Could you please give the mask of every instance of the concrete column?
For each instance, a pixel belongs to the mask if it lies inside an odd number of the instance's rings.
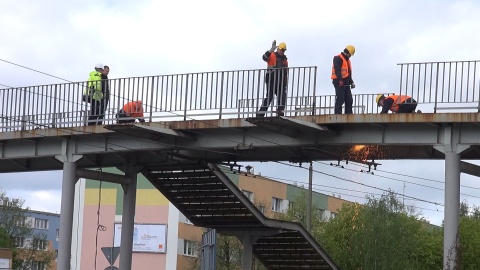
[[[434,146],[435,149],[444,153],[445,155],[445,197],[444,228],[443,265],[443,270],[451,270],[456,269],[457,255],[457,250],[459,226],[460,189],[460,175],[461,153],[470,147],[470,145],[460,144],[460,129],[454,124],[444,126],[443,135],[443,146]]]
[[[307,213],[306,220],[307,230],[310,234],[311,232],[311,225],[312,205],[312,191],[313,171],[313,167],[312,163],[310,163],[309,170],[309,181],[307,199]]]
[[[71,251],[72,238],[73,218],[75,191],[75,184],[77,180],[76,173],[77,166],[75,162],[64,162],[63,167],[62,193],[61,202],[61,211],[60,218],[59,237],[58,252],[57,269],[70,269]]]
[[[129,185],[124,185],[124,199],[123,203],[122,224],[121,237],[120,256],[119,269],[126,270],[132,270],[132,253],[133,243],[134,221],[136,201],[137,181],[137,172],[133,170],[131,163],[127,170],[125,177],[131,181]]]
[[[243,242],[242,240],[243,246],[242,270],[250,270],[252,269],[253,261],[253,244],[252,237],[249,232],[245,232],[243,236]]]
[[[445,207],[444,230],[444,243],[443,264],[445,270],[451,270],[456,269],[457,250],[459,226],[460,189],[460,155],[455,151],[446,151],[445,156]]]

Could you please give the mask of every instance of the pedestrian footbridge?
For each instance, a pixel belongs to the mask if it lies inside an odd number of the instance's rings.
[[[460,172],[479,175],[477,167],[464,161],[480,158],[480,101],[478,61],[400,64],[400,84],[395,93],[413,96],[422,114],[379,114],[374,102],[377,93],[354,94],[354,115],[332,114],[336,96],[317,94],[317,67],[289,68],[287,103],[284,116],[275,115],[275,101],[265,117],[255,117],[266,92],[264,78],[266,70],[241,70],[111,79],[108,106],[101,122],[89,122],[90,104],[82,101],[82,94],[86,86],[84,82],[0,89],[0,173],[51,170],[63,170],[61,222],[58,269],[68,269],[71,249],[71,228],[73,216],[73,189],[78,176],[124,184],[125,192],[120,269],[131,269],[131,245],[135,197],[136,174],[141,172],[183,213],[196,225],[213,228],[239,237],[247,248],[244,252],[251,252],[270,269],[339,269],[336,265],[304,228],[297,224],[265,218],[226,177],[216,164],[233,164],[248,161],[273,161],[310,162],[314,160],[344,160],[361,161],[388,159],[445,159],[445,236],[444,249],[448,251],[457,242]],[[118,124],[114,115],[125,103],[142,99],[146,123]],[[126,173],[121,176],[95,172],[87,169],[99,167],[119,167]],[[286,248],[292,242],[297,248],[294,252]],[[451,263],[452,257],[445,255],[445,263]]]

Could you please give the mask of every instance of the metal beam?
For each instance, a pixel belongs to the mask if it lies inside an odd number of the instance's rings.
[[[78,178],[83,178],[101,181],[119,184],[126,185],[130,184],[131,183],[131,179],[125,176],[111,173],[96,171],[84,169],[77,169],[76,172]]]
[[[478,177],[480,177],[480,166],[462,161],[460,163],[460,171],[463,173]]]

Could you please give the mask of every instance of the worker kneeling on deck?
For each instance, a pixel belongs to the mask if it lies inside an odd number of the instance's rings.
[[[134,123],[137,118],[140,122],[145,122],[144,117],[144,113],[143,108],[142,101],[133,101],[124,105],[122,109],[118,111],[117,115],[117,119],[118,123]]]
[[[378,107],[382,107],[381,113],[388,113],[389,110],[395,113],[414,113],[417,106],[417,102],[409,96],[405,95],[391,95],[386,97],[382,94],[378,94],[376,98],[376,102]],[[416,112],[421,113],[421,110]]]

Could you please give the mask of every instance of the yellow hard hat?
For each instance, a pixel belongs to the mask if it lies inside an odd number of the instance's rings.
[[[279,44],[278,47],[279,50],[286,50],[287,48],[286,43],[283,42]]]
[[[382,94],[378,94],[376,97],[376,103],[378,104],[380,100],[383,96],[384,99],[386,97]]]
[[[349,52],[349,54],[353,56],[355,53],[355,47],[352,45],[347,45],[345,49]]]

